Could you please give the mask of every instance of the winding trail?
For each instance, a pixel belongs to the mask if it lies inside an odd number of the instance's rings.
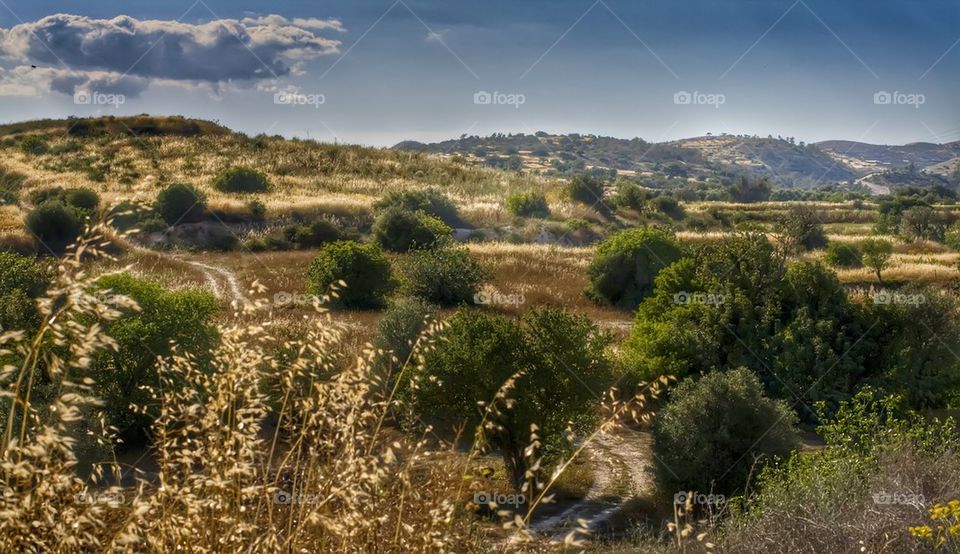
[[[651,452],[651,439],[649,433],[630,430],[624,430],[606,434],[598,435],[585,451],[593,464],[594,482],[585,497],[565,509],[560,513],[532,523],[531,530],[561,542],[569,532],[577,527],[577,521],[581,519],[588,521],[587,526],[591,531],[595,530],[617,513],[627,501],[647,491],[653,486]]]
[[[220,266],[216,266],[197,261],[178,259],[177,260],[198,268],[203,274],[208,286],[216,297],[240,304],[247,303],[248,299],[244,294],[242,288],[236,275],[233,271]],[[221,288],[221,280],[225,286]],[[225,295],[224,288],[229,294]]]

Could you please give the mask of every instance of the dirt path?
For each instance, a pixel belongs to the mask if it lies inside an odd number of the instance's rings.
[[[198,268],[203,274],[208,286],[215,296],[231,302],[235,302],[241,304],[248,302],[237,277],[234,272],[226,268],[191,260],[178,260]]]
[[[589,529],[595,530],[616,513],[627,501],[653,487],[650,437],[648,433],[628,430],[599,435],[585,451],[593,464],[594,483],[584,498],[568,507],[559,514],[532,523],[531,530],[561,541],[573,529],[577,527],[577,519],[587,520]]]

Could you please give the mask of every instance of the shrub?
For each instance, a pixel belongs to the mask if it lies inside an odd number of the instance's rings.
[[[818,215],[813,209],[805,206],[799,206],[791,209],[777,224],[777,232],[781,235],[781,239],[790,251],[797,252],[824,248],[828,242]]]
[[[859,248],[855,244],[851,244],[836,242],[830,242],[827,247],[824,259],[830,266],[841,268],[856,268],[863,266],[862,255]]]
[[[420,190],[391,191],[383,198],[375,203],[374,207],[379,210],[384,210],[395,207],[400,207],[412,212],[421,211],[439,219],[450,226],[457,226],[460,221],[456,205],[446,196],[436,188],[428,188]]]
[[[653,427],[655,456],[661,481],[673,492],[694,491],[727,495],[743,491],[755,461],[788,456],[799,442],[795,415],[785,403],[764,397],[762,384],[754,374],[745,368],[725,372],[713,372],[696,381],[687,379],[678,384],[671,393],[670,401],[657,416]]]
[[[527,192],[515,192],[508,195],[506,202],[506,206],[509,212],[516,216],[541,217],[548,217],[550,212],[545,196],[541,193],[533,191]]]
[[[452,230],[440,220],[423,212],[412,212],[400,207],[394,207],[388,209],[381,214],[373,224],[372,233],[375,240],[385,250],[396,252],[406,252],[415,248],[430,248],[440,239],[450,234]]]
[[[206,208],[205,195],[190,184],[172,184],[160,191],[154,204],[154,209],[164,221],[171,225],[175,225],[181,222],[193,222],[201,220]]]
[[[406,362],[412,351],[414,345],[420,335],[427,327],[427,320],[435,316],[437,312],[437,306],[415,297],[403,297],[391,301],[377,325],[377,329],[373,344],[376,349],[386,351],[402,365]]]
[[[679,220],[684,218],[685,212],[683,208],[675,198],[667,196],[657,196],[652,202],[653,208],[657,211],[675,220]]]
[[[879,283],[883,283],[881,274],[882,270],[886,268],[893,253],[893,245],[889,241],[882,239],[865,239],[859,243],[859,247],[862,254],[862,258],[864,265],[874,270]]]
[[[598,246],[595,256],[588,269],[588,276],[590,283],[587,294],[596,300],[605,301],[617,306],[630,309],[634,308],[646,297],[652,293],[655,279],[660,270],[679,259],[682,253],[681,248],[673,236],[664,231],[651,228],[638,228],[623,231],[611,237]]]
[[[61,187],[50,187],[48,188],[44,188],[31,191],[28,197],[30,203],[36,206],[50,200],[58,200],[61,198],[64,191]]]
[[[265,218],[267,212],[267,208],[263,202],[259,200],[251,200],[247,205],[250,215],[251,219],[255,221],[263,221]]]
[[[571,181],[568,186],[568,193],[571,199],[592,206],[602,203],[604,196],[604,188],[602,180],[595,176],[588,174],[577,174]]]
[[[530,441],[531,424],[537,424],[545,466],[553,462],[570,446],[563,433],[569,426],[577,433],[588,431],[596,421],[597,399],[590,390],[604,391],[610,382],[609,366],[603,353],[610,339],[583,316],[575,316],[560,310],[534,311],[519,321],[462,309],[449,319],[443,338],[424,353],[423,367],[426,376],[405,390],[414,414],[438,430],[461,428],[474,432],[485,411],[477,409],[477,402],[494,402],[482,440],[500,451],[515,487],[519,489],[523,482],[529,459],[523,455]],[[508,380],[506,396],[515,403],[507,410],[504,397],[494,398]]]
[[[48,200],[38,206],[28,213],[25,219],[26,226],[46,248],[58,252],[77,239],[83,229],[83,223],[74,210],[56,200]]]
[[[92,212],[99,206],[100,200],[99,196],[94,190],[84,187],[72,188],[65,189],[62,193],[62,198],[65,204],[78,209]]]
[[[481,284],[489,278],[489,274],[471,255],[467,248],[453,245],[448,243],[436,248],[416,251],[411,253],[403,264],[404,286],[408,293],[430,302],[446,306],[472,302],[474,296],[479,291]]]
[[[217,176],[213,183],[213,187],[221,192],[236,193],[257,193],[266,192],[270,189],[270,185],[266,175],[258,171],[244,167],[233,167],[224,171]]]
[[[217,332],[212,319],[218,308],[218,301],[208,291],[191,289],[171,291],[154,282],[136,278],[128,274],[105,276],[96,282],[96,288],[105,293],[128,296],[138,303],[140,311],[127,310],[122,317],[107,324],[104,331],[116,341],[118,347],[115,352],[102,352],[96,359],[91,370],[97,396],[105,402],[104,408],[110,424],[116,426],[127,444],[141,444],[145,441],[150,424],[157,414],[158,408],[144,386],[158,387],[157,356],[168,356],[172,354],[172,343],[176,344],[179,352],[197,356],[198,362],[204,363],[217,339]],[[145,409],[136,411],[130,408],[131,404]]]
[[[384,303],[385,297],[396,287],[391,274],[390,263],[377,246],[370,244],[362,244],[352,241],[338,241],[324,246],[311,264],[308,275],[308,293],[320,296],[327,293],[332,285],[344,281],[347,285],[339,291],[339,296],[333,303],[342,307],[357,308],[380,308]]]
[[[617,189],[617,193],[614,199],[615,204],[622,207],[640,211],[644,206],[650,195],[638,186],[629,182],[624,181],[618,184]]]
[[[23,138],[20,144],[21,151],[28,155],[41,155],[47,153],[49,147],[45,139],[39,136],[34,135],[30,135]]]
[[[950,226],[946,231],[944,237],[944,243],[951,248],[955,250],[960,250],[960,221],[957,221]]]
[[[326,220],[318,220],[308,225],[291,225],[284,228],[284,239],[300,248],[309,248],[316,247],[329,242],[333,242],[340,239],[340,232],[334,224]]]
[[[37,311],[33,300],[45,291],[49,282],[48,273],[33,258],[7,252],[0,252],[0,321],[0,331],[23,330],[33,329],[37,323]]]

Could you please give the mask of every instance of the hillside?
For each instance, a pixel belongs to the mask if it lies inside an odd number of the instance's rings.
[[[859,142],[834,140],[818,142],[814,145],[837,161],[861,172],[868,172],[899,168],[914,165],[918,170],[939,164],[960,155],[960,141],[945,144],[925,143],[912,143],[904,145],[877,145]]]

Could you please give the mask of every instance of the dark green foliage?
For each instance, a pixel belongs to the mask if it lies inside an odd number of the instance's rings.
[[[308,225],[298,225],[296,224],[285,227],[283,231],[285,239],[293,245],[299,248],[314,248],[326,243],[333,242],[340,239],[340,233],[338,228],[332,222],[320,219],[315,221]]]
[[[795,206],[782,218],[778,221],[777,232],[786,248],[791,252],[801,252],[824,248],[828,241],[818,214],[812,208],[805,206]]]
[[[683,208],[675,198],[668,196],[659,196],[652,200],[652,205],[653,209],[675,220],[679,220],[684,218],[685,212]]]
[[[85,211],[92,212],[96,210],[101,202],[99,196],[94,190],[84,187],[70,188],[63,190],[62,195],[63,202],[67,205]]]
[[[83,222],[74,209],[65,205],[57,200],[48,200],[38,206],[28,213],[25,219],[25,225],[42,244],[41,249],[45,251],[50,248],[54,253],[62,251],[69,244],[75,241],[83,230]]]
[[[211,319],[219,307],[217,301],[209,292],[194,289],[169,291],[154,282],[136,278],[126,274],[108,276],[98,280],[97,285],[102,294],[116,294],[129,296],[139,304],[141,310],[127,312],[119,319],[105,324],[105,330],[118,344],[117,352],[102,352],[96,358],[90,373],[95,382],[95,395],[104,401],[109,423],[117,427],[127,444],[144,444],[150,424],[159,409],[143,386],[160,387],[155,358],[172,354],[171,343],[176,343],[178,353],[191,353],[202,364],[206,362],[217,339],[217,331]],[[136,413],[129,408],[131,404],[148,407],[145,413]]]
[[[255,221],[264,221],[267,211],[265,204],[261,201],[257,200],[252,200],[247,204],[251,219]]]
[[[38,314],[33,300],[45,291],[49,283],[49,273],[32,258],[8,252],[0,252],[0,330],[32,330],[38,323],[37,318]]]
[[[49,147],[45,139],[36,135],[28,135],[21,140],[20,145],[21,151],[28,155],[41,155],[47,153]]]
[[[831,266],[839,268],[857,268],[863,266],[862,254],[856,244],[837,242],[830,242],[827,247],[824,259]]]
[[[0,206],[5,205],[19,205],[19,192],[22,185],[26,178],[26,176],[18,172],[8,171],[4,168],[0,166]]]
[[[859,247],[862,254],[862,261],[865,266],[874,270],[878,281],[882,283],[882,270],[886,268],[893,253],[893,245],[889,241],[882,239],[865,239],[859,243]]]
[[[902,211],[899,229],[900,235],[909,240],[924,240],[943,241],[947,230],[952,221],[947,215],[939,212],[928,206],[917,206]]]
[[[530,441],[531,424],[537,424],[546,466],[552,463],[571,446],[562,434],[569,424],[576,433],[589,430],[597,421],[597,397],[611,382],[611,373],[603,352],[610,339],[598,330],[588,318],[557,310],[533,311],[519,321],[462,309],[451,318],[443,340],[425,354],[424,365],[428,374],[420,378],[417,385],[406,390],[413,413],[443,433],[462,426],[468,434],[474,431],[483,415],[484,408],[478,409],[478,402],[490,403],[507,380],[516,379],[506,396],[514,401],[508,409],[503,398],[495,400],[497,410],[487,418],[497,426],[485,429],[483,439],[502,454],[515,487],[521,487],[527,467],[524,451]]]
[[[428,188],[420,190],[414,190],[392,191],[373,205],[377,210],[384,210],[394,207],[400,207],[413,212],[421,211],[439,219],[450,226],[457,226],[460,221],[456,205],[445,195],[436,188]]]
[[[29,201],[35,206],[43,203],[49,200],[60,200],[64,191],[61,187],[50,187],[31,191],[28,197]]]
[[[404,288],[412,295],[433,303],[448,306],[472,302],[482,283],[490,278],[490,273],[481,266],[471,255],[467,248],[447,242],[440,247],[411,252],[403,264]]]
[[[514,192],[507,196],[506,203],[507,210],[513,215],[518,216],[545,218],[549,216],[550,212],[545,196],[541,193],[532,191],[526,192]]]
[[[649,193],[643,190],[638,186],[629,182],[623,181],[618,183],[616,196],[613,199],[613,203],[618,206],[635,210],[642,210],[649,198]]]
[[[164,221],[171,225],[199,221],[204,215],[206,208],[206,200],[204,194],[191,185],[187,184],[172,184],[160,191],[154,204],[154,209]]]
[[[654,449],[659,478],[670,492],[694,491],[729,495],[743,491],[755,463],[765,463],[776,457],[786,457],[800,444],[796,425],[796,417],[785,403],[764,397],[762,384],[750,370],[737,369],[724,373],[712,373],[697,381],[688,379],[680,383],[671,391],[669,404],[656,416],[654,427]]]
[[[418,338],[428,325],[428,320],[436,315],[438,307],[419,298],[413,297],[402,297],[391,301],[377,325],[377,331],[372,345],[377,349],[387,351],[389,356],[396,358],[396,364],[385,364],[391,367],[401,367],[407,361]]]
[[[258,171],[244,167],[233,167],[226,170],[217,176],[213,183],[213,187],[221,192],[236,193],[257,193],[266,192],[270,189],[270,185],[266,175]]]
[[[603,181],[599,178],[591,174],[579,174],[573,177],[568,187],[568,193],[571,199],[580,202],[589,206],[603,206],[604,190]]]
[[[729,189],[729,197],[733,202],[746,203],[764,202],[770,198],[771,188],[767,178],[763,177],[752,181],[746,176],[739,176],[735,184]]]
[[[352,241],[338,241],[324,245],[311,265],[308,274],[308,293],[320,296],[329,292],[332,285],[344,280],[346,286],[339,291],[339,297],[332,303],[342,307],[366,309],[371,308],[378,308],[384,305],[385,298],[396,286],[391,274],[390,262],[376,246],[371,244],[362,244]]]
[[[587,294],[596,300],[608,302],[619,307],[632,309],[653,292],[655,278],[660,271],[681,257],[681,248],[673,236],[664,231],[651,228],[638,228],[621,232],[613,236],[599,246],[588,270],[590,284]]]
[[[390,207],[381,214],[374,223],[371,231],[376,242],[386,250],[396,252],[406,252],[412,249],[433,247],[440,239],[451,234],[451,229],[440,220],[423,212],[413,212],[401,207]]]

